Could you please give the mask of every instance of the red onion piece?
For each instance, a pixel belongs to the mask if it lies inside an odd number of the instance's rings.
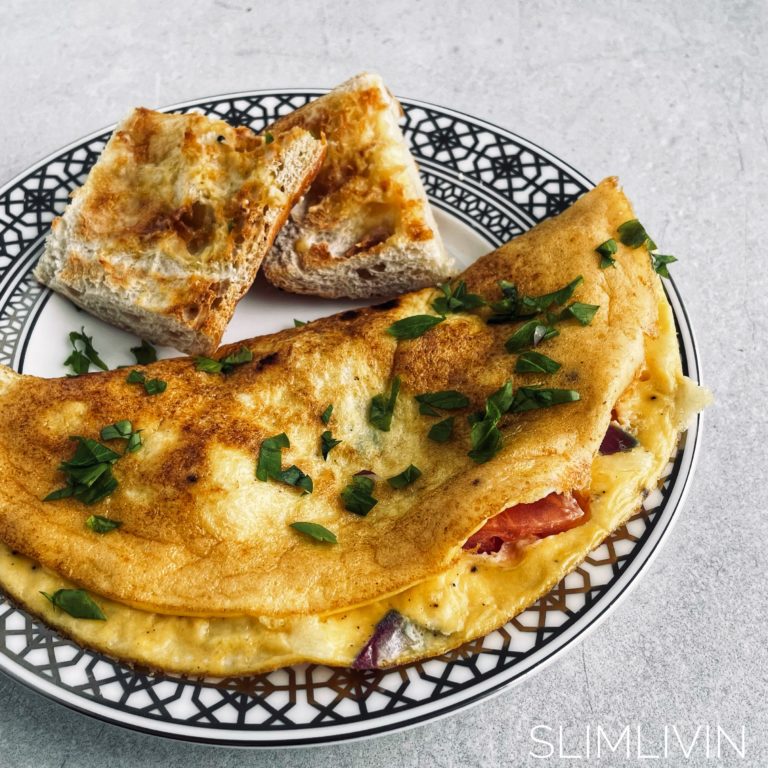
[[[412,622],[395,610],[390,610],[376,626],[373,633],[351,665],[353,669],[362,670],[379,669],[381,665],[395,661],[402,652],[423,643],[423,632]]]
[[[361,476],[374,478],[377,477],[376,473],[370,470],[362,470],[360,471],[359,471],[352,476],[356,477]]]
[[[611,422],[600,446],[599,451],[602,455],[611,455],[620,452],[630,451],[638,445],[638,440],[633,436],[619,427],[619,426]]]

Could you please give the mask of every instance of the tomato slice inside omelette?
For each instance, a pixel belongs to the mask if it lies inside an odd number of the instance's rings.
[[[528,538],[539,538],[563,532],[581,524],[588,519],[588,504],[583,500],[579,500],[573,493],[551,494],[533,503],[516,505],[489,519],[484,526],[471,536],[463,546],[464,550],[471,550],[479,554],[497,553],[504,544]]]

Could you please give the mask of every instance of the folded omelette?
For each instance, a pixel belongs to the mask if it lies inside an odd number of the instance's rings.
[[[544,594],[635,512],[657,483],[690,417],[707,403],[708,394],[682,375],[672,314],[654,267],[653,246],[614,179],[607,179],[562,213],[477,261],[451,284],[410,293],[376,306],[351,311],[223,348],[214,358],[181,358],[102,373],[47,380],[0,369],[0,584],[12,598],[85,646],[163,670],[218,675],[254,673],[306,660],[372,669],[440,654],[499,627]]]

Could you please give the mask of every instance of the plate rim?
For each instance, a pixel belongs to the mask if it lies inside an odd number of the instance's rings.
[[[247,738],[255,731],[242,731],[243,738],[233,738],[233,731],[224,728],[210,727],[201,732],[200,726],[172,723],[175,732],[161,729],[165,721],[119,710],[75,694],[58,686],[55,681],[33,675],[5,655],[0,654],[0,672],[37,694],[79,713],[122,728],[167,739],[225,747],[287,749],[360,741],[412,729],[436,721],[500,695],[551,664],[560,653],[577,645],[604,621],[636,586],[640,576],[647,572],[673,529],[687,500],[699,458],[703,431],[703,416],[699,412],[689,426],[678,475],[665,505],[667,518],[661,530],[655,529],[643,548],[642,560],[630,564],[611,584],[601,598],[602,605],[586,614],[558,638],[535,652],[537,659],[515,674],[506,669],[495,676],[503,678],[468,696],[460,691],[451,695],[439,707],[428,712],[419,712],[429,701],[401,713],[388,713],[387,718],[411,713],[397,721],[374,725],[375,721],[352,723],[322,723],[310,729],[278,731],[269,738]],[[595,186],[593,181],[555,153],[508,129],[467,112],[420,99],[397,97],[409,106],[433,109],[449,116],[457,116],[506,137],[552,161],[589,189]],[[701,358],[691,320],[674,279],[666,281],[665,288],[672,307],[680,343],[684,349],[691,379],[702,384]],[[258,96],[294,94],[323,95],[331,88],[273,88],[223,93],[180,101],[157,109],[164,112],[199,106],[206,103]],[[73,140],[53,151],[15,175],[0,187],[0,198],[13,187],[68,151],[115,129],[116,122]],[[289,737],[275,742],[274,735]]]

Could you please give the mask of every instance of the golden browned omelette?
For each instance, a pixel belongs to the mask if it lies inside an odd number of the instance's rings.
[[[220,349],[215,360],[182,358],[134,368],[48,381],[0,370],[0,539],[10,548],[0,556],[0,582],[33,611],[88,645],[164,669],[225,674],[268,669],[302,660],[380,667],[442,652],[499,626],[544,593],[640,506],[643,493],[654,487],[690,415],[707,403],[705,393],[682,376],[671,315],[643,232],[615,179],[608,179],[561,214],[476,262],[449,287],[414,292],[378,306],[356,310]]]

